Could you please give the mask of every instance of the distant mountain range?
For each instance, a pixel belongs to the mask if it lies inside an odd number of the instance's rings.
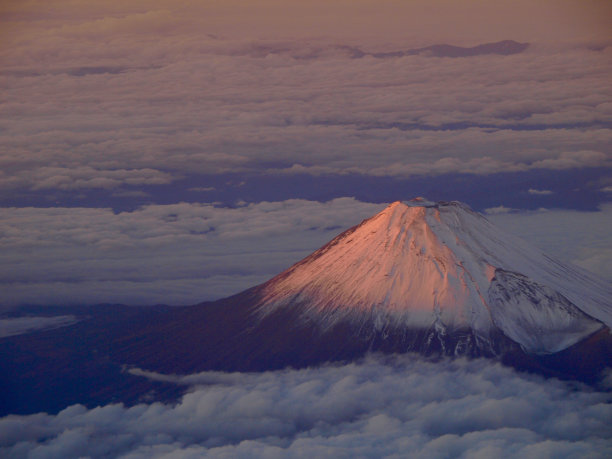
[[[453,58],[464,57],[468,57],[491,54],[506,55],[518,54],[528,49],[529,43],[521,43],[511,40],[505,40],[497,42],[482,44],[471,47],[463,47],[446,44],[439,44],[426,47],[393,52],[377,53],[372,53],[371,55],[378,58],[395,57],[414,55],[423,55],[437,57],[448,57]]]
[[[381,59],[418,55],[433,57],[459,58],[493,54],[506,56],[521,53],[529,47],[529,43],[522,43],[511,40],[504,40],[498,42],[481,44],[471,47],[465,47],[446,44],[437,44],[425,47],[383,52],[373,52],[365,50],[357,46],[347,45],[338,45],[330,47],[309,46],[304,49],[296,48],[286,44],[255,44],[243,50],[247,54],[256,57],[264,57],[271,54],[289,54],[298,59],[313,59],[327,54],[331,48],[345,53],[350,57],[356,59],[368,56]]]

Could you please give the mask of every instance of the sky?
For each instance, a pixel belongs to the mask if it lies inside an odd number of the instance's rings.
[[[202,3],[179,0],[0,0],[0,312],[23,305],[141,304],[193,304],[234,294],[269,279],[350,227],[395,201],[424,196],[431,200],[461,200],[504,229],[523,238],[561,260],[574,263],[612,282],[612,3],[606,0],[351,0],[210,0]],[[157,375],[135,369],[142,377],[159,378],[187,386],[188,392],[176,405],[144,402],[131,408],[116,404],[90,409],[76,404],[58,413],[0,418],[0,454],[4,457],[78,457],[84,455],[122,457],[380,457],[408,450],[416,457],[610,457],[610,395],[586,387],[530,376],[482,360],[429,362],[409,357],[377,357],[348,365],[257,374]],[[44,328],[71,326],[75,316],[0,318],[0,336],[12,336]]]

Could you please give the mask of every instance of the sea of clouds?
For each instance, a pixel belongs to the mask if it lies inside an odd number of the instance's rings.
[[[574,36],[538,41],[521,26],[501,36],[498,30],[468,38],[451,34],[447,28],[419,27],[420,39],[402,25],[403,34],[387,37],[388,23],[398,20],[391,10],[384,12],[385,19],[355,34],[341,26],[348,13],[358,11],[351,7],[339,12],[333,36],[321,37],[319,29],[281,34],[280,23],[241,33],[234,28],[245,8],[239,5],[229,17],[221,13],[222,5],[161,1],[156,3],[92,2],[75,7],[71,1],[57,1],[50,12],[44,2],[13,2],[5,7],[6,31],[0,51],[0,82],[8,88],[1,108],[0,190],[16,192],[77,192],[94,189],[122,191],[180,181],[186,175],[233,173],[338,175],[349,174],[398,177],[452,173],[485,174],[543,169],[558,170],[591,167],[610,168],[609,150],[612,109],[608,99],[612,49],[609,34],[578,39]],[[401,55],[404,51],[434,44],[473,45],[509,38],[531,44],[524,52],[508,56],[495,54],[453,59],[426,55]],[[434,19],[458,22],[448,12],[455,2],[447,2]],[[400,7],[401,21],[415,21],[414,12]],[[254,8],[260,25],[274,17]],[[483,25],[470,12],[464,24]],[[593,29],[597,15],[581,26]],[[377,50],[400,54],[377,57]],[[375,2],[369,3],[374,12],[382,12]],[[524,13],[533,14],[535,7],[530,3]],[[548,10],[540,28],[551,19]]]
[[[339,366],[249,374],[208,372],[184,377],[153,375],[147,376],[192,386],[176,405],[156,403],[128,407],[118,404],[88,409],[80,405],[70,406],[56,415],[42,413],[26,416],[13,415],[0,419],[0,455],[5,458],[106,457],[142,458],[209,457],[341,457],[489,458],[496,457],[537,458],[603,458],[612,456],[612,395],[582,386],[519,373],[495,363],[482,360],[462,360],[431,362],[409,355],[391,357],[371,356],[362,362]]]

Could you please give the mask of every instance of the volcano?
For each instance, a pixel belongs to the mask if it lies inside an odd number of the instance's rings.
[[[371,352],[397,353],[414,352],[429,356],[461,356],[506,359],[513,355],[519,363],[529,359],[571,353],[577,345],[591,341],[609,343],[612,318],[612,289],[609,284],[582,270],[562,263],[495,227],[487,219],[460,202],[432,202],[419,198],[406,202],[394,202],[378,214],[347,230],[307,257],[265,283],[226,299],[174,310],[165,317],[136,326],[133,321],[114,351],[124,363],[161,372],[183,373],[203,370],[254,371],[314,365],[334,361],[350,361]],[[608,362],[611,352],[591,349],[588,357]]]
[[[307,257],[265,283],[228,298],[187,307],[148,307],[102,306],[86,309],[74,326],[0,339],[0,353],[5,387],[21,394],[11,398],[10,412],[20,412],[36,398],[50,412],[71,403],[99,404],[118,398],[127,403],[140,401],[143,393],[152,389],[130,367],[161,373],[185,374],[201,371],[260,371],[352,361],[372,352],[389,353],[415,352],[434,358],[441,356],[488,357],[527,371],[597,383],[604,369],[612,366],[612,288],[609,283],[581,269],[560,262],[491,224],[487,219],[460,202],[432,202],[421,198],[391,204],[378,214],[349,229]],[[52,381],[35,387],[24,375],[36,371],[54,375]],[[48,406],[51,391],[58,407]],[[58,399],[57,393],[68,394],[68,400]]]
[[[344,321],[358,326],[362,334],[407,334],[407,330],[427,331],[427,343],[418,343],[420,348],[436,340],[444,353],[454,354],[493,353],[501,345],[494,340],[502,335],[530,353],[546,354],[561,351],[612,323],[612,292],[606,283],[599,281],[576,269],[563,265],[490,224],[485,218],[458,202],[433,203],[417,199],[405,203],[395,202],[380,213],[343,233],[313,254],[257,289],[256,315],[261,319],[283,308],[299,310],[300,321],[314,323],[324,331]],[[451,350],[445,347],[446,337],[462,336]]]

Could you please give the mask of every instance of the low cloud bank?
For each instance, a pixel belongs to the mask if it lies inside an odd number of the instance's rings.
[[[457,360],[432,363],[411,356],[391,357],[372,357],[362,363],[313,369],[249,374],[204,373],[185,377],[169,377],[177,382],[199,384],[175,406],[153,403],[126,408],[118,403],[89,410],[79,405],[71,406],[54,417],[43,413],[27,416],[10,416],[0,419],[0,454],[4,457],[77,457],[81,456],[141,458],[160,457],[398,457],[539,457],[610,457],[612,453],[612,430],[609,425],[612,414],[611,395],[557,381],[524,375],[491,362]]]
[[[70,325],[74,323],[78,320],[75,316],[69,315],[62,315],[64,316],[44,317],[24,317],[0,319],[0,338],[12,336],[27,333],[36,330],[47,328],[55,328]]]

